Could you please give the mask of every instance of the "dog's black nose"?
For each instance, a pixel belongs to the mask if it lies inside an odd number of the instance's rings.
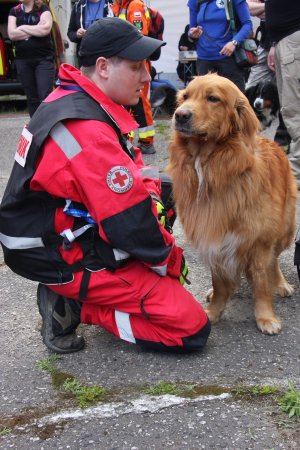
[[[175,119],[177,123],[181,124],[185,124],[191,119],[192,115],[191,111],[190,111],[186,109],[178,109],[175,113]]]

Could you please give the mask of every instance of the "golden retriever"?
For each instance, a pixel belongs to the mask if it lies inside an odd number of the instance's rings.
[[[255,301],[255,315],[258,328],[264,333],[272,335],[280,332],[281,324],[274,312],[272,304],[274,291],[281,296],[292,296],[293,288],[284,278],[277,260],[279,254],[291,244],[294,235],[297,189],[286,154],[277,144],[259,135],[259,123],[246,97],[230,80],[215,74],[195,77],[187,87],[178,93],[178,106],[173,117],[173,132],[170,147],[170,159],[168,170],[173,182],[174,197],[179,217],[187,238],[210,266],[212,277],[212,288],[207,295],[208,305],[207,312],[212,324],[218,321],[229,298],[239,285],[240,276],[244,272],[251,285]]]

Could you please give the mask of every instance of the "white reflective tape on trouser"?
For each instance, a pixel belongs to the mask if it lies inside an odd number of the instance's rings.
[[[133,334],[130,322],[130,315],[127,313],[122,312],[118,311],[115,311],[115,317],[116,325],[118,329],[120,337],[120,338],[124,340],[132,343],[136,343],[136,341],[133,335]]]

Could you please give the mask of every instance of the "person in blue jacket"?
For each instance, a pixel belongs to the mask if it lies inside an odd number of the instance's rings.
[[[196,40],[197,60],[197,71],[198,75],[204,75],[210,72],[216,72],[220,75],[229,79],[233,82],[243,91],[245,90],[245,84],[244,69],[237,66],[233,54],[237,46],[248,37],[252,30],[252,23],[248,6],[245,0],[232,0],[237,21],[240,25],[237,34],[233,35],[226,11],[226,4],[227,0],[188,0],[188,4],[190,16],[190,23],[189,36]]]

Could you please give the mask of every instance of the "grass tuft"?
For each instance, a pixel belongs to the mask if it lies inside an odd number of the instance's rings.
[[[75,379],[70,378],[65,381],[63,385],[63,389],[67,392],[71,393],[76,399],[80,407],[81,408],[85,408],[94,403],[102,397],[106,392],[102,387],[94,385],[92,386],[85,386]]]
[[[279,399],[278,403],[282,411],[286,412],[290,418],[294,416],[299,417],[300,417],[300,391],[295,389],[294,385],[289,379],[288,384],[289,390]]]
[[[62,358],[59,354],[55,354],[55,353],[51,355],[47,358],[48,359],[38,361],[36,364],[36,367],[41,370],[43,370],[47,372],[52,374],[57,371],[55,364],[56,362],[62,359]]]
[[[166,394],[175,395],[179,395],[180,391],[175,383],[170,383],[162,381],[155,385],[145,389],[145,393],[151,395],[162,395]]]
[[[9,435],[12,431],[12,429],[10,428],[5,427],[1,429],[0,430],[0,437],[1,437]]]

